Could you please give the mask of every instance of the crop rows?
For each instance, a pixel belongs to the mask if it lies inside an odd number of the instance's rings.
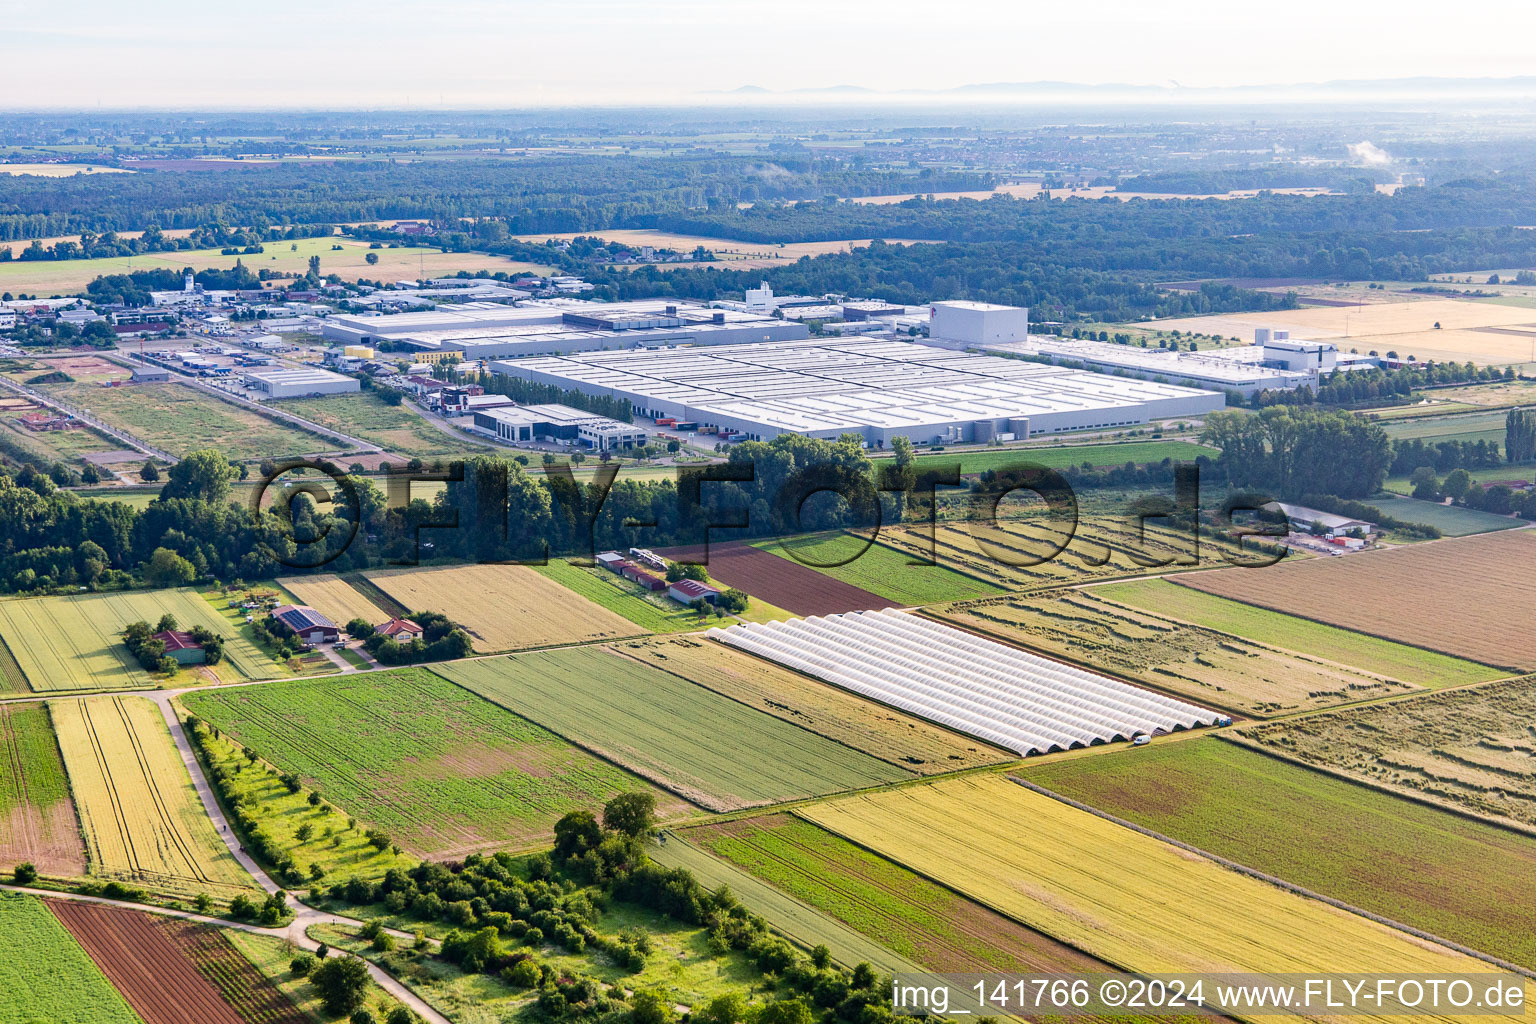
[[[1025,923],[1119,967],[1136,972],[1409,973],[1475,972],[1487,968],[1482,962],[1265,883],[1028,790],[1004,778],[975,776],[811,805],[799,814]],[[1349,1019],[1379,1019],[1365,1013]]]
[[[1536,839],[1301,767],[1215,737],[1154,746],[1130,758],[1103,756],[1027,765],[1018,774],[1051,790],[1227,858],[1382,915],[1531,968],[1536,968],[1536,937],[1528,925],[1536,915]]]
[[[1205,592],[1493,665],[1525,670],[1536,668],[1536,618],[1529,612],[1536,603],[1536,576],[1529,570],[1536,555],[1536,534],[1523,529],[1370,552],[1343,558],[1286,562],[1260,570],[1235,570],[1179,576],[1176,582]]]
[[[281,770],[296,772],[308,785],[369,824],[382,828],[413,853],[448,855],[541,842],[549,838],[555,820],[571,809],[594,809],[617,793],[645,786],[638,779],[575,748],[543,728],[421,669],[405,669],[310,681],[284,681],[247,688],[198,691],[183,698],[188,709],[239,742],[252,747]],[[676,800],[662,800],[664,815],[682,806]]]
[[[1063,658],[1190,697],[1258,715],[1269,715],[1412,691],[1406,683],[1318,658],[1270,647],[1237,636],[1176,621],[1101,600],[1099,587],[1086,590],[1059,590],[966,602],[933,610],[933,614],[960,625],[990,633]]]
[[[156,921],[180,951],[218,992],[246,1024],[304,1024],[307,1020],[275,985],[257,970],[251,962],[232,945],[223,931],[214,927],[173,918],[163,918]]]
[[[72,1024],[142,1024],[137,1016],[68,931],[38,898],[0,891],[0,1009],[0,1022],[7,1024],[37,1024],[61,1022]]]
[[[76,814],[59,749],[46,708],[39,704],[0,705],[0,865],[13,865],[27,860],[47,874],[70,876],[83,875],[86,867]]]
[[[214,831],[156,706],[143,698],[106,697],[52,702],[51,709],[80,817],[93,874],[178,894],[233,895],[254,885]]]
[[[473,660],[438,666],[439,674],[704,807],[723,811],[865,787],[912,777],[908,771],[833,742],[774,716],[769,716],[659,668],[623,657],[603,647],[579,647],[489,660]]]

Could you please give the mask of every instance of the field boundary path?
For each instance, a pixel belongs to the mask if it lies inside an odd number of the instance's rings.
[[[0,883],[0,890],[14,892],[38,898],[111,906],[256,934],[291,942],[296,946],[310,952],[318,950],[320,943],[307,935],[305,929],[312,924],[339,924],[360,925],[358,921],[305,908],[310,916],[296,915],[295,920],[285,927],[268,927],[223,919],[171,908],[79,894],[32,888]],[[372,979],[392,996],[409,1007],[430,1024],[453,1024],[449,1020],[391,975],[366,958],[354,957],[365,964]],[[331,948],[327,955],[333,957],[347,957],[353,955]]]
[[[1442,946],[1524,977],[1536,979],[1536,972],[1434,934],[1394,920],[1258,870],[1103,811],[1016,776],[1007,775],[1009,781],[1035,793],[1213,862],[1220,866],[1308,899],[1316,900],[1334,908],[1362,917],[1375,923]]]
[[[63,412],[139,452],[156,458],[169,465],[175,465],[180,459],[143,441],[131,433],[106,423],[87,411],[76,408],[55,398],[44,395],[36,390],[1,377],[0,383],[36,403]]]

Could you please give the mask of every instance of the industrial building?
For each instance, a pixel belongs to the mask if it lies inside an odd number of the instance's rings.
[[[245,379],[247,386],[266,393],[271,399],[278,399],[359,392],[361,383],[354,378],[313,367],[275,367],[268,369],[254,369],[246,372]]]
[[[898,341],[854,338],[769,343],[701,349],[592,353],[493,362],[491,371],[593,395],[624,398],[641,415],[717,431],[735,439],[769,439],[785,432],[832,439],[849,431],[880,447],[899,435],[920,443],[984,441],[1071,430],[1128,426],[1158,419],[1200,415],[1223,407],[1224,396],[1179,386]]]
[[[544,404],[477,410],[473,412],[473,426],[477,430],[509,442],[532,442],[536,441],[580,443],[596,451],[628,450],[646,444],[647,435],[644,429],[579,409],[561,405]]]
[[[1235,390],[1247,397],[1259,391],[1292,389],[1305,385],[1317,386],[1317,372],[1297,371],[1267,365],[1249,357],[1261,355],[1265,350],[1247,346],[1204,353],[1142,348],[1105,342],[1059,338],[1051,336],[1031,336],[1028,340],[979,346],[985,351],[1056,361],[1080,366],[1106,374],[1169,382],[1190,387],[1222,391]]]
[[[957,300],[936,302],[930,304],[930,337],[978,345],[1004,342],[1025,341],[1028,337],[1028,309],[974,301]]]
[[[518,306],[473,302],[426,311],[384,316],[340,314],[327,319],[321,331],[328,340],[341,345],[390,343],[385,349],[407,348],[414,357],[431,362],[433,354],[450,354],[455,361],[683,345],[727,345],[808,338],[807,326],[776,319],[766,313],[709,308],[662,299],[607,303],[570,299],[531,300]]]

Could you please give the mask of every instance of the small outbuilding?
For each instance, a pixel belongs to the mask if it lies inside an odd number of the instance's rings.
[[[721,594],[720,590],[708,584],[688,579],[683,579],[670,584],[668,588],[668,593],[671,598],[685,605],[690,605],[697,600],[701,600],[712,605],[717,602]]]
[[[301,639],[310,643],[335,642],[339,639],[340,631],[339,627],[325,616],[309,606],[285,605],[273,609],[272,617],[290,630]]]
[[[206,653],[203,647],[187,632],[175,630],[166,630],[153,635],[153,639],[161,641],[164,645],[166,655],[182,665],[205,663]]]

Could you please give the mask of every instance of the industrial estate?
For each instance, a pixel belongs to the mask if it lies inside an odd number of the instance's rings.
[[[637,112],[236,113],[181,116],[93,112],[0,116],[0,968],[0,1023],[349,1024],[887,1024],[964,1014],[911,1001],[939,974],[1076,983],[1109,975],[1492,977],[1509,996],[1478,1019],[1518,1019],[1536,971],[1536,256],[1528,110],[1403,115],[1125,109],[960,118],[944,108],[669,113],[665,132]],[[1214,996],[1206,1006],[992,1003],[974,1017],[1268,1017]],[[1387,1021],[1406,1014],[1358,1005],[1299,1016]],[[1361,161],[1357,134],[1412,154]]]

